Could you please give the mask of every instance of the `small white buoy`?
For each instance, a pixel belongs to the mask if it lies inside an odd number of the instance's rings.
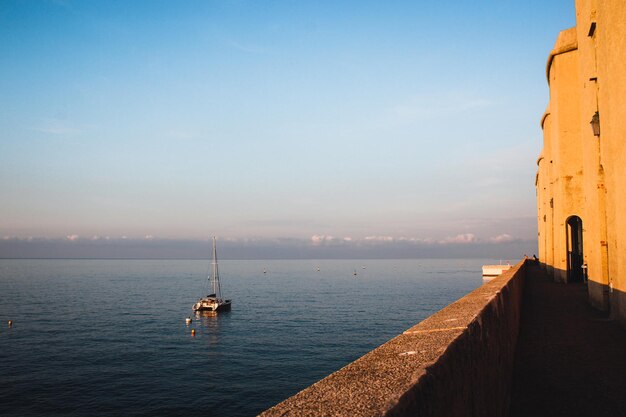
[[[187,317],[185,321],[188,326],[192,321],[193,320],[189,317]]]

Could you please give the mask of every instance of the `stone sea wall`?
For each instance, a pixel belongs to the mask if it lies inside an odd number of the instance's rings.
[[[261,414],[263,416],[398,416],[406,415],[429,416],[504,416],[508,415],[512,372],[519,326],[522,294],[526,263],[522,261],[508,271],[443,309],[352,363]]]

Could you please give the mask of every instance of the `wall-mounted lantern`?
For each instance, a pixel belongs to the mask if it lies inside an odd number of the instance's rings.
[[[596,111],[591,120],[590,124],[592,128],[594,137],[595,136],[600,136],[600,122],[599,113],[600,112]]]

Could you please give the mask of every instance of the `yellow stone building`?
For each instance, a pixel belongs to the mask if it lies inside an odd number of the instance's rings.
[[[537,161],[538,169],[536,180],[540,261],[558,282],[588,281],[590,301],[597,308],[610,311],[612,316],[626,325],[626,0],[576,0],[576,26],[561,32],[547,62],[547,73],[550,95],[549,104],[541,120],[544,137],[544,147]]]

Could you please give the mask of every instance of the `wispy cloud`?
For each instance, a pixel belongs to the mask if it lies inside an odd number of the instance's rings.
[[[481,239],[472,233],[464,233],[438,240],[430,237],[410,237],[404,236],[396,237],[388,235],[373,235],[360,238],[355,238],[349,237],[339,238],[329,235],[313,235],[310,239],[310,243],[314,246],[347,244],[355,246],[390,245],[398,244],[403,245],[432,246],[456,244],[472,244],[481,243]],[[511,236],[504,234],[486,240],[482,240],[482,242],[497,243],[512,241],[516,241]]]
[[[341,241],[341,240],[329,235],[313,235],[310,240],[313,246],[318,246],[329,243],[337,242]]]
[[[536,250],[536,242],[517,239],[505,234],[482,240],[469,233],[465,233],[441,240],[404,237],[378,236],[356,239],[350,237],[338,238],[328,235],[314,235],[311,239],[279,238],[266,239],[260,238],[220,238],[223,259],[332,259],[381,258],[466,257],[513,257]],[[207,240],[189,240],[163,239],[147,236],[129,238],[125,236],[109,238],[97,237],[81,237],[75,233],[59,238],[48,238],[4,236],[0,241],[0,257],[48,257],[109,258],[121,257],[135,258],[140,257],[151,258],[206,258],[207,248]]]
[[[467,233],[465,234],[459,234],[453,237],[448,237],[440,241],[441,244],[470,244],[475,243],[478,241],[475,235],[471,233]]]
[[[364,238],[365,241],[370,242],[393,242],[395,239],[391,236],[368,236]]]
[[[519,239],[512,236],[508,234],[504,233],[497,236],[492,237],[488,239],[489,242],[494,243],[502,243],[518,241]]]
[[[428,237],[428,238],[405,237],[400,237],[396,239],[399,242],[406,242],[418,244],[433,244],[437,242],[432,238]]]

